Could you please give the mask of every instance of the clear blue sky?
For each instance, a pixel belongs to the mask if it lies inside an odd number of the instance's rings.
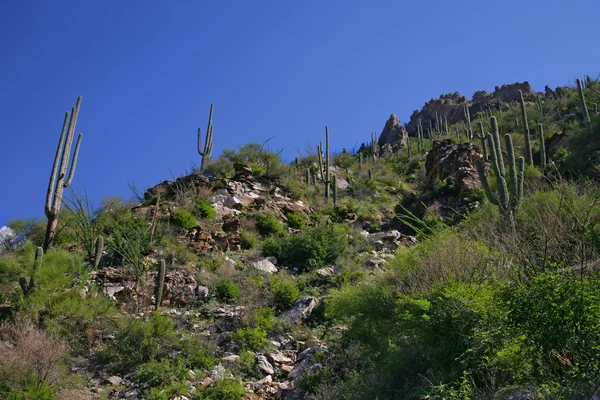
[[[256,0],[190,1],[113,0],[91,1],[6,0],[0,3],[0,169],[2,176],[0,199],[0,227],[9,219],[42,216],[45,192],[64,114],[81,94],[83,99],[77,131],[85,133],[73,186],[78,191],[85,186],[97,205],[103,196],[130,195],[128,181],[144,188],[179,175],[200,159],[196,152],[196,128],[205,130],[210,103],[215,103],[213,155],[251,141],[261,142],[273,135],[272,148],[285,148],[284,155],[289,161],[296,156],[296,149],[323,139],[325,124],[330,126],[332,148],[339,150],[367,140],[370,132],[380,132],[390,113],[396,113],[404,123],[412,111],[439,94],[458,91],[470,98],[477,89],[492,91],[495,85],[527,80],[537,89],[571,83],[574,77],[600,73],[600,54],[598,50],[600,2],[596,0],[460,1],[364,1],[343,0],[269,1]]]

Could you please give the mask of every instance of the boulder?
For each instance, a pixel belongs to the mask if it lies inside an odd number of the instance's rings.
[[[267,358],[263,355],[259,355],[258,357],[257,355],[257,360],[258,368],[269,375],[271,375],[274,373],[274,369],[272,365],[268,362]]]
[[[407,142],[408,134],[400,123],[400,122],[396,114],[391,114],[382,131],[378,141],[380,148],[384,149],[389,146],[388,152],[392,152],[393,147],[401,146],[405,146]]]
[[[316,297],[306,297],[297,300],[291,308],[283,313],[280,318],[287,321],[295,323],[299,323],[308,318],[317,303]]]
[[[267,273],[272,274],[277,273],[278,269],[277,268],[273,263],[266,259],[262,259],[264,260],[261,260],[249,263],[249,266],[257,270]]]

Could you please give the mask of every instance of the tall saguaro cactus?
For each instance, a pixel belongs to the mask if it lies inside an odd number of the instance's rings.
[[[205,143],[204,146],[204,150],[202,150],[201,141],[201,130],[202,129],[198,128],[198,153],[202,158],[201,162],[200,171],[203,171],[206,164],[206,160],[209,159],[212,154],[213,144],[212,140],[213,136],[213,130],[212,119],[214,107],[214,104],[211,104],[208,123]]]
[[[486,139],[487,139],[486,134],[484,131],[483,123],[479,120],[480,133],[476,134],[479,139],[481,140],[482,148],[483,153],[486,160],[488,159],[488,155]]]
[[[584,95],[583,88],[581,81],[578,79],[576,80],[578,92],[580,99],[581,107],[584,114],[585,120],[589,123],[591,122],[590,118]]]
[[[318,151],[318,159],[319,167],[321,178],[325,185],[325,198],[329,199],[330,189],[330,174],[329,167],[330,163],[329,154],[329,135],[328,126],[326,126],[326,132],[325,155],[325,165],[323,165],[323,146],[321,141],[317,149]]]
[[[523,126],[523,131],[525,138],[525,143],[526,161],[528,165],[533,165],[532,147],[531,144],[530,134],[525,104],[523,94],[521,90],[519,90],[520,101]]]
[[[515,216],[516,212],[520,206],[523,198],[523,187],[524,167],[525,161],[523,157],[519,157],[518,162],[518,170],[515,161],[515,157],[512,139],[510,134],[504,134],[509,166],[509,175],[507,183],[506,172],[500,142],[500,137],[496,117],[491,118],[492,133],[487,133],[487,138],[492,167],[497,178],[498,193],[494,194],[485,175],[485,171],[483,165],[480,160],[476,160],[476,166],[480,180],[489,201],[493,204],[499,207],[501,213],[505,218],[507,223],[514,228],[515,224]]]
[[[470,115],[469,108],[467,104],[464,104],[463,109],[465,121],[465,127],[467,135],[468,140],[471,141],[473,138],[473,132],[472,128]]]
[[[33,269],[29,282],[28,283],[26,277],[19,277],[19,284],[22,290],[24,296],[28,296],[35,288],[35,276],[42,264],[44,252],[41,246],[36,249],[34,262]]]
[[[79,134],[75,147],[69,173],[67,173],[76,126],[82,98],[83,97],[79,96],[75,105],[72,109],[70,114],[66,112],[60,137],[51,173],[48,187],[44,211],[48,221],[43,248],[45,252],[52,246],[58,223],[58,219],[64,193],[64,189],[70,185],[73,179],[78,157],[81,142],[83,135]]]
[[[547,161],[545,146],[545,139],[544,135],[543,124],[539,122],[538,127],[539,125],[540,137],[540,167],[542,171],[546,169]]]

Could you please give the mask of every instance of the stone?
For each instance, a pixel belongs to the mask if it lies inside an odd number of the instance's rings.
[[[214,384],[214,380],[209,377],[205,377],[200,383],[201,386],[205,388]]]
[[[273,274],[278,272],[278,270],[276,266],[271,262],[268,260],[265,259],[261,260],[249,263],[249,266],[255,269],[266,273]]]
[[[106,382],[114,386],[120,385],[123,383],[123,379],[120,377],[116,376],[112,376],[108,378],[107,377]]]
[[[275,364],[286,365],[292,365],[294,361],[290,358],[284,355],[282,352],[278,351],[273,351],[268,354],[268,358]]]
[[[226,371],[225,367],[219,364],[220,365],[217,365],[211,369],[210,374],[211,378],[216,379],[222,379],[225,377],[225,373]]]
[[[267,375],[267,376],[260,380],[256,382],[256,384],[261,385],[269,385],[273,382],[272,377],[272,375]]]
[[[405,146],[408,136],[408,134],[400,123],[400,122],[396,114],[391,114],[382,131],[378,141],[380,148],[386,148],[388,144],[391,152],[391,149],[394,145],[399,146]]]
[[[221,360],[223,363],[230,364],[237,362],[241,356],[233,354],[235,355],[231,355],[221,358]]]
[[[268,374],[271,375],[274,373],[274,369],[272,365],[268,362],[267,358],[263,355],[258,355],[257,358],[258,368]]]
[[[311,313],[317,302],[316,298],[312,297],[305,297],[297,300],[291,308],[283,313],[279,318],[295,323],[299,323],[307,318]]]

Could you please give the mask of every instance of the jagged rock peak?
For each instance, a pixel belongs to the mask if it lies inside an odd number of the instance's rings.
[[[396,114],[391,114],[390,118],[386,122],[378,141],[379,146],[383,147],[389,144],[400,144],[401,146],[405,145],[406,137],[407,135],[404,128],[401,124]]]

